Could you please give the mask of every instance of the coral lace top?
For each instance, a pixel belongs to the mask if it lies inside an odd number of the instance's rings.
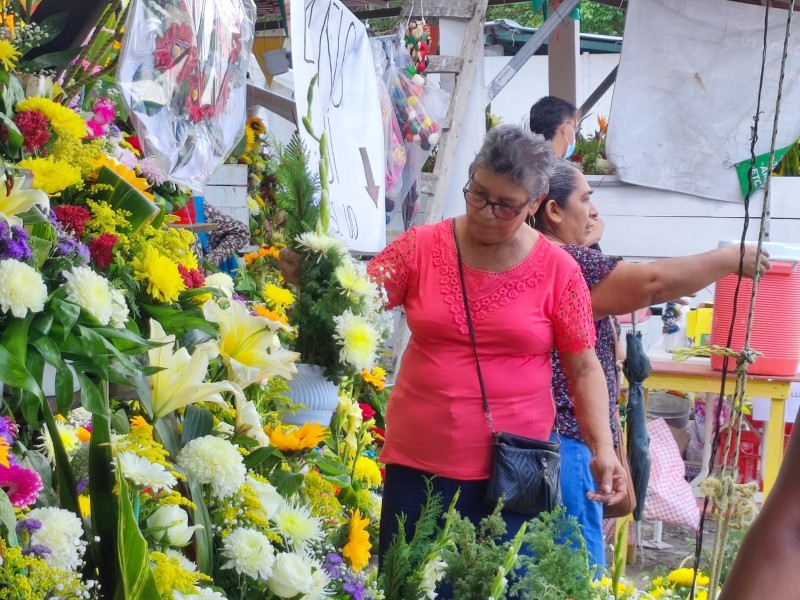
[[[370,262],[369,274],[384,279],[391,306],[404,305],[411,335],[387,409],[385,445],[380,455],[383,463],[404,465],[453,479],[478,480],[490,477],[491,434],[483,413],[481,395],[462,297],[451,220],[432,225],[414,228],[403,234]],[[574,259],[540,235],[532,250],[519,264],[503,272],[488,272],[464,266],[467,290],[484,380],[496,430],[548,440],[556,411],[551,388],[551,350],[578,353],[595,345],[595,334],[588,288]]]

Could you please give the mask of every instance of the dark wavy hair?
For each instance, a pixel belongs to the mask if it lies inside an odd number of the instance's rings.
[[[552,140],[555,136],[557,130],[560,125],[570,118],[577,117],[578,110],[574,105],[567,101],[554,96],[545,96],[531,106],[529,118],[529,128],[531,132],[541,134],[548,140]]]

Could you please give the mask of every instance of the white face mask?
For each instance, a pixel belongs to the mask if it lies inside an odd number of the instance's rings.
[[[564,132],[565,139],[568,143],[567,149],[563,158],[566,159],[570,158],[574,152],[576,147],[577,136],[574,128],[570,125],[573,130],[573,140],[571,143]]]

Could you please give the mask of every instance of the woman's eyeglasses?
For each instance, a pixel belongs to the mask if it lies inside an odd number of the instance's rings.
[[[464,186],[463,191],[466,202],[475,208],[482,209],[489,204],[495,217],[506,220],[511,220],[520,215],[527,206],[529,201],[524,204],[520,207],[513,207],[505,204],[492,201],[488,197],[470,190]]]

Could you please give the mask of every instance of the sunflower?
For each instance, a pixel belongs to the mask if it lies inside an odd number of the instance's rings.
[[[18,162],[16,166],[21,169],[26,169],[33,173],[32,187],[43,191],[49,195],[54,195],[71,186],[82,182],[79,168],[68,163],[51,157],[31,157]]]
[[[286,427],[279,425],[275,428],[265,427],[265,432],[269,438],[272,445],[282,452],[287,451],[299,451],[316,448],[326,438],[328,429],[316,423],[306,423],[299,427]]]
[[[66,135],[78,139],[82,139],[86,137],[87,133],[87,127],[86,123],[78,114],[66,107],[47,98],[41,97],[29,97],[16,104],[16,112],[39,110],[47,117],[55,131],[61,135]]]
[[[254,149],[256,140],[256,133],[249,127],[245,129],[245,143],[244,154],[249,154]]]
[[[150,182],[146,179],[138,176],[134,171],[105,154],[100,154],[92,163],[98,171],[104,166],[111,170],[150,200],[153,201],[155,198],[153,194],[147,191],[150,187]]]
[[[18,60],[21,56],[21,54],[17,48],[9,41],[4,39],[0,39],[0,61],[5,71],[14,71]]]
[[[255,133],[253,134],[262,135],[266,133],[266,129],[265,125],[261,119],[257,117],[250,117],[247,122],[247,129],[251,130]]]

